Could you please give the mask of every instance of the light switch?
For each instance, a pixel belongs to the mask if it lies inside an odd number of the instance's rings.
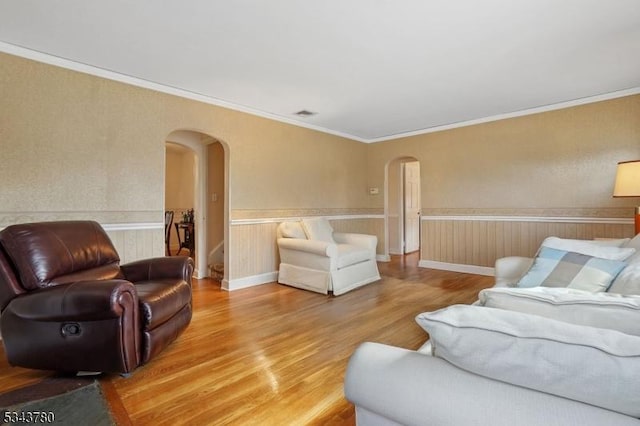
[[[218,200],[218,195],[217,193],[213,193],[212,196],[211,201],[213,202],[217,202]]]
[[[373,188],[369,188],[369,194],[372,195],[377,195],[379,193],[379,189],[376,187],[371,187]]]

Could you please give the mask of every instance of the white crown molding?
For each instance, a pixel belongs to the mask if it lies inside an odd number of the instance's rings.
[[[622,90],[523,110],[437,126],[408,132],[393,134],[377,138],[366,138],[299,121],[294,119],[266,112],[220,99],[142,79],[74,61],[0,41],[0,51],[9,54],[111,80],[217,106],[320,132],[337,136],[364,143],[372,143],[381,142],[436,132],[539,113],[628,96],[640,94],[640,87],[634,87]]]
[[[113,71],[74,61],[0,41],[0,51],[9,54],[71,70],[123,83],[209,104],[296,126],[329,134],[360,142],[367,143],[368,139],[315,125],[241,105],[220,99],[142,79]]]
[[[639,94],[640,94],[640,87],[632,87],[632,88],[601,94],[532,108],[470,120],[436,126],[409,132],[395,134],[377,138],[370,138],[363,141],[367,143],[373,143],[386,141],[431,133],[490,122],[530,115],[588,104],[608,100]]]

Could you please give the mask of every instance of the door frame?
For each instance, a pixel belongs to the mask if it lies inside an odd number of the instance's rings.
[[[224,174],[225,178],[224,191],[224,259],[225,267],[223,283],[228,282],[229,264],[229,148],[226,143],[204,131],[196,130],[179,129],[169,133],[164,142],[170,142],[185,146],[193,151],[196,157],[195,164],[196,171],[194,194],[194,220],[196,227],[196,266],[193,276],[197,278],[207,277],[208,255],[211,248],[208,244],[208,224],[207,220],[208,214],[208,155],[207,146],[211,143],[219,142],[224,149]]]
[[[390,261],[390,251],[389,247],[390,235],[389,219],[390,213],[389,179],[390,173],[390,167],[393,163],[398,162],[403,163],[416,161],[421,164],[420,160],[413,156],[399,156],[390,160],[385,164],[384,175],[384,241],[384,252],[381,260],[386,261]],[[401,234],[402,241],[402,250],[404,255],[404,230]],[[402,190],[404,187],[404,178],[402,175],[400,181]],[[404,192],[400,199],[402,204],[404,204]],[[419,235],[420,244],[420,251],[422,247],[421,235]],[[404,212],[404,205],[401,210]],[[422,176],[422,167],[420,170]],[[421,187],[419,190],[421,195]],[[420,206],[420,210],[422,210],[422,206]],[[401,221],[405,221],[403,217]],[[422,204],[422,196],[421,199]]]

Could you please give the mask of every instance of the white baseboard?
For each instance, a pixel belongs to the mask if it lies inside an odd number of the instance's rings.
[[[477,275],[495,276],[495,272],[494,268],[474,265],[460,264],[449,263],[436,261],[426,260],[419,260],[419,267],[428,268],[451,271],[464,273],[479,274]]]
[[[383,262],[390,262],[391,259],[389,255],[377,254],[376,257],[376,261]]]
[[[228,280],[222,280],[221,287],[223,290],[232,291],[255,286],[272,282],[276,282],[278,278],[278,271],[270,272],[236,279]]]

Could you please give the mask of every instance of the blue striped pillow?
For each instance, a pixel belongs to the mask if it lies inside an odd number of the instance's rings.
[[[526,288],[539,286],[554,287],[565,287],[594,292],[601,292],[607,290],[615,278],[627,264],[621,261],[604,259],[573,252],[565,251],[542,246],[536,257],[532,266],[517,284],[517,287]]]

